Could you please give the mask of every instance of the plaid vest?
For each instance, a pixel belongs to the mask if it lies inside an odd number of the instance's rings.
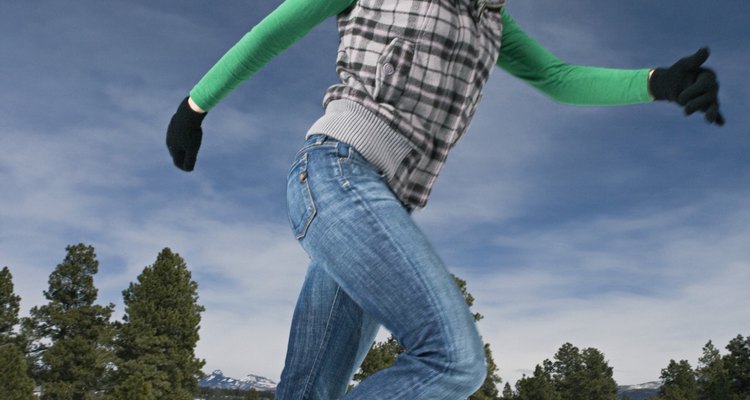
[[[486,0],[358,0],[352,7],[339,15],[337,20],[340,37],[336,68],[341,83],[330,87],[324,97],[325,116],[313,125],[308,134],[323,133],[350,144],[382,171],[393,191],[404,204],[412,208],[424,207],[434,182],[443,166],[449,151],[466,131],[482,93],[482,89],[498,59],[501,43],[502,28],[500,11],[485,8]]]

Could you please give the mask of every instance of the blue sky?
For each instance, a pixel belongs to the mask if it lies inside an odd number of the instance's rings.
[[[469,132],[451,154],[427,207],[414,215],[453,272],[466,280],[476,300],[474,310],[485,315],[479,329],[492,348],[503,378],[513,382],[567,342],[604,351],[620,385],[655,380],[671,359],[688,359],[695,366],[703,344],[710,339],[721,346],[750,327],[750,202],[749,80],[750,50],[750,7],[745,0],[631,2],[509,1],[507,7],[524,29],[561,58],[574,63],[623,68],[666,66],[707,44],[713,52],[708,64],[717,71],[721,86],[720,98],[727,125],[717,129],[696,116],[686,118],[672,103],[603,108],[559,105],[498,69],[493,73]],[[309,125],[321,114],[322,91],[335,81],[334,66],[337,38],[333,19],[329,19],[224,100],[204,121],[204,141],[194,173],[186,174],[173,167],[164,145],[165,128],[179,101],[210,66],[249,29],[276,6],[279,1],[163,2],[38,1],[5,3],[0,18],[0,105],[0,266],[10,266],[25,315],[33,305],[43,304],[48,274],[64,258],[66,245],[82,242],[95,246],[101,265],[96,281],[102,302],[117,303],[117,318],[122,317],[121,292],[167,246],[184,256],[198,283],[204,312],[198,354],[207,360],[206,371],[218,368],[236,378],[252,373],[278,379],[283,363],[288,326],[308,259],[289,232],[284,201],[286,170]]]

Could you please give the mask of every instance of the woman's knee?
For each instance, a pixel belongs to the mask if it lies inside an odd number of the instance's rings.
[[[450,375],[454,376],[455,384],[462,387],[468,395],[472,394],[481,387],[486,378],[487,372],[484,347],[480,340],[479,345],[474,345],[464,351],[462,356],[455,362]]]

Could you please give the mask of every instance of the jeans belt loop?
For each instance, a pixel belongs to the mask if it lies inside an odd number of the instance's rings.
[[[350,149],[350,145],[347,144],[342,142],[338,142],[337,145],[337,153],[339,157],[345,158],[349,157]]]
[[[328,138],[326,135],[320,134],[316,139],[315,145],[320,145],[324,143]]]

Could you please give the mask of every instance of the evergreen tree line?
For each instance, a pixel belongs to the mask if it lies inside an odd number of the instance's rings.
[[[551,360],[547,359],[536,366],[532,376],[524,376],[512,386],[506,382],[502,392],[490,387],[501,381],[487,343],[487,356],[488,372],[493,372],[482,388],[469,399],[516,400],[614,400],[618,398],[618,386],[613,377],[613,368],[609,366],[602,352],[595,348],[586,348],[581,350],[569,343],[564,343]],[[750,400],[750,336],[737,335],[726,347],[727,354],[722,355],[710,340],[703,348],[703,355],[699,359],[698,367],[694,370],[687,360],[676,361],[670,360],[669,365],[660,372],[662,384],[656,397],[651,400]],[[391,365],[403,350],[395,338],[391,336],[385,341],[374,344],[355,380],[359,381],[376,372]],[[628,399],[626,394],[622,400]]]
[[[710,341],[704,346],[696,368],[694,370],[687,360],[670,360],[668,366],[661,371],[661,379],[664,385],[660,388],[659,395],[653,400],[750,400],[750,336],[745,337],[739,335],[729,341],[725,349],[729,352],[723,355]]]
[[[617,400],[617,384],[613,377],[613,368],[609,366],[602,352],[595,348],[586,348],[581,350],[570,343],[564,343],[556,353],[553,360],[547,359],[536,366],[532,376],[524,376],[516,382],[514,391],[507,382],[499,399],[508,400]]]
[[[0,272],[0,400],[27,400],[36,398],[33,393],[35,386],[41,389],[41,400],[192,400],[197,394],[206,399],[273,399],[271,392],[221,390],[198,388],[204,362],[194,356],[201,314],[205,309],[198,304],[197,287],[183,259],[166,247],[123,293],[125,312],[122,321],[111,321],[114,305],[99,305],[93,279],[99,268],[93,247],[79,244],[66,247],[67,255],[49,276],[49,287],[43,294],[48,303],[31,309],[28,318],[19,319],[20,297],[14,293],[12,275],[6,266]],[[484,384],[469,400],[611,400],[617,399],[617,388],[612,369],[600,351],[594,348],[580,349],[569,343],[564,343],[553,357],[536,366],[532,376],[524,376],[512,386],[508,383],[499,391],[500,377],[489,344],[485,343],[487,374]],[[750,336],[737,335],[726,347],[727,354],[722,355],[711,341],[706,344],[696,370],[686,360],[672,361],[661,372],[662,386],[655,400],[750,400]],[[391,365],[404,350],[392,335],[387,341],[374,343],[354,379],[358,382]],[[465,281],[454,277],[469,306],[473,306],[474,298],[467,290]],[[474,313],[476,322],[483,318],[481,314]]]
[[[49,288],[43,292],[47,304],[31,308],[27,318],[19,319],[20,297],[14,293],[12,276],[7,266],[0,271],[0,390],[0,400],[35,400],[35,386],[40,389],[41,400],[154,400],[159,399],[192,400],[198,392],[198,382],[205,361],[195,358],[194,350],[199,338],[200,315],[205,309],[198,304],[197,287],[183,259],[167,247],[159,253],[155,262],[144,270],[123,292],[125,315],[121,321],[112,321],[113,304],[97,304],[98,291],[93,282],[99,266],[94,248],[83,244],[66,247],[67,253],[62,263],[58,264],[49,277]]]

